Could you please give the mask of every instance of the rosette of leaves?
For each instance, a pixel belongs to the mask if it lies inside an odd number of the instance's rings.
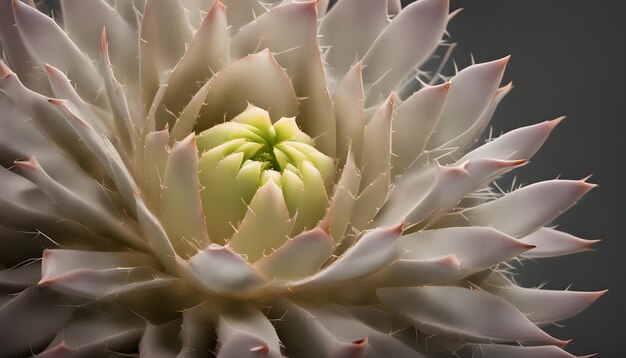
[[[546,226],[594,186],[583,180],[549,180],[501,194],[491,189],[493,180],[523,164],[538,150],[560,119],[514,130],[477,147],[476,142],[511,85],[499,87],[508,58],[469,66],[450,79],[438,75],[415,91],[415,75],[441,43],[450,14],[447,0],[419,0],[403,8],[397,0],[341,0],[329,8],[328,1],[184,0],[62,0],[54,19],[39,11],[32,1],[1,0],[0,33],[4,59],[0,64],[0,181],[0,291],[0,355],[40,357],[134,355],[145,357],[196,356],[243,357],[411,357],[466,350],[485,356],[570,357],[562,348],[567,342],[548,335],[539,327],[579,313],[604,293],[544,290],[518,287],[510,276],[510,260],[564,255],[587,250],[593,243]]]

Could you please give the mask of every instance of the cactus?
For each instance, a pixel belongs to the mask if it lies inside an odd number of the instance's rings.
[[[595,241],[579,239],[548,225],[595,186],[585,180],[548,180],[503,193],[494,189],[493,180],[528,162],[562,118],[520,128],[480,145],[476,144],[510,85],[499,87],[509,57],[466,67],[451,78],[419,71],[441,44],[450,15],[448,0],[418,0],[403,8],[397,0],[340,0],[330,7],[328,1],[184,0],[63,0],[54,19],[39,11],[32,0],[0,0],[0,39],[4,56],[0,63],[0,179],[0,357],[38,356],[45,357],[127,355],[145,357],[416,357],[455,353],[491,357],[572,357],[563,348],[568,342],[551,336],[539,327],[580,313],[604,293],[544,290],[517,286],[510,261],[566,255],[588,250]]]

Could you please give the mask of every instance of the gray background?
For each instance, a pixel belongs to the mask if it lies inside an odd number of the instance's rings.
[[[464,7],[464,11],[452,20],[448,28],[452,41],[460,43],[453,57],[461,68],[470,64],[470,52],[479,63],[512,54],[503,84],[512,80],[515,88],[503,101],[492,122],[495,134],[562,115],[569,116],[557,128],[542,149],[527,166],[515,172],[520,182],[529,183],[561,176],[568,179],[579,179],[593,173],[591,181],[600,185],[556,221],[560,229],[588,239],[602,239],[593,252],[526,263],[519,270],[518,282],[532,287],[547,280],[546,288],[563,289],[570,285],[573,290],[598,290],[609,288],[609,292],[581,315],[564,321],[565,328],[552,327],[547,329],[560,339],[574,339],[566,349],[575,354],[599,353],[601,357],[620,357],[626,338],[626,294],[624,253],[626,249],[626,195],[623,166],[626,153],[624,122],[626,118],[624,85],[626,81],[626,20],[618,0],[451,0],[452,8]]]

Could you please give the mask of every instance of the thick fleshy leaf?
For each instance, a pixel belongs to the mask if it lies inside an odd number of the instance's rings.
[[[357,163],[361,163],[361,155],[363,147],[363,140],[365,128],[365,115],[363,105],[363,99],[364,97],[360,63],[358,63],[350,69],[339,85],[336,91],[333,99],[334,103],[337,132],[337,157],[342,162],[347,158],[348,150],[352,149]]]
[[[506,300],[516,307],[521,312],[527,315],[530,320],[537,324],[546,324],[556,322],[576,315],[583,311],[604,294],[607,290],[595,292],[585,292],[535,289],[525,288],[511,285],[509,286],[485,286],[488,291]]]
[[[510,91],[513,87],[511,82],[508,84],[499,88],[495,91],[491,101],[477,121],[468,129],[454,139],[446,144],[446,147],[451,148],[457,148],[455,155],[456,154],[464,154],[468,147],[474,146],[478,142],[491,120],[500,102]]]
[[[368,184],[361,192],[358,196],[352,213],[351,224],[354,229],[358,231],[361,231],[369,227],[377,213],[379,212],[388,196],[391,186],[391,174],[389,170],[387,170],[377,177],[373,182]]]
[[[48,101],[59,109],[68,125],[76,132],[81,140],[91,152],[93,156],[106,171],[117,187],[120,194],[130,211],[134,211],[135,205],[135,195],[139,190],[125,162],[130,160],[127,156],[122,157],[109,139],[96,132],[94,128],[79,117],[64,101],[55,99],[49,99]]]
[[[250,291],[263,285],[263,281],[245,259],[227,247],[223,247],[216,244],[210,244],[207,248],[194,256],[189,262],[184,264],[185,270],[181,270],[181,276],[194,281],[209,291],[214,292],[228,294]]]
[[[157,128],[163,128],[164,124],[168,123],[171,129],[177,116],[183,109],[189,100],[212,75],[220,70],[223,66],[229,62],[229,42],[226,18],[226,9],[220,1],[216,1],[189,43],[183,56],[165,81],[165,85],[161,87],[156,95],[156,100],[151,111],[155,111],[154,115]]]
[[[99,42],[101,33],[105,27],[111,41],[112,53],[112,63],[123,82],[132,86],[136,80],[138,48],[138,34],[135,28],[130,24],[108,3],[104,0],[61,0],[61,6],[64,29],[70,37],[82,51],[86,52],[93,61],[100,59],[100,49]]]
[[[9,301],[0,306],[0,322],[4,322],[0,330],[0,345],[2,349],[2,354],[11,357],[21,356],[42,350],[54,337],[59,328],[70,316],[74,308],[62,304],[59,298],[48,290],[36,287],[31,287],[17,295]]]
[[[16,74],[10,70],[0,59],[0,86],[11,100],[27,115],[29,115],[39,130],[48,138],[72,155],[81,165],[89,160],[89,155],[84,143],[81,143],[77,134],[73,131],[71,126],[65,121],[63,117],[48,101],[48,97],[32,91],[25,87],[18,78]]]
[[[178,358],[194,358],[199,355],[202,356],[214,350],[216,341],[215,324],[216,319],[214,310],[211,302],[204,301],[203,303],[183,311],[183,318],[182,327],[180,331],[180,337],[182,341],[182,349]]]
[[[327,155],[335,156],[336,137],[333,107],[328,91],[319,48],[317,42],[317,28],[316,1],[309,2],[293,2],[277,6],[260,16],[255,21],[244,27],[233,39],[233,51],[241,56],[266,48],[271,51],[279,64],[284,67],[292,80],[295,92],[301,100],[299,108],[298,121],[304,132],[315,139],[318,148]],[[275,26],[278,22],[282,26]]]
[[[256,309],[246,304],[241,304],[230,309],[220,312],[219,322],[217,328],[217,332],[218,338],[222,345],[223,349],[227,348],[229,351],[233,349],[232,345],[229,341],[238,337],[247,337],[246,341],[253,337],[258,339],[263,342],[261,345],[255,343],[255,346],[240,346],[236,349],[243,354],[257,353],[264,353],[263,357],[276,356],[280,356],[280,342],[273,325],[263,313]],[[220,351],[220,354],[225,357],[239,357],[239,355],[226,355],[226,351]]]
[[[178,272],[177,255],[161,223],[155,215],[149,210],[144,201],[137,197],[136,202],[137,221],[146,239],[147,244],[163,266],[165,267],[167,271],[174,274]]]
[[[309,286],[326,285],[330,285],[360,278],[381,270],[397,259],[403,253],[396,246],[396,241],[402,234],[403,224],[392,227],[376,229],[365,233],[358,241],[333,263],[312,277],[293,284],[295,286],[304,285]]]
[[[39,66],[43,66],[44,62],[50,64],[66,73],[68,77],[75,82],[82,97],[92,103],[99,104],[103,103],[101,79],[91,62],[76,45],[72,42],[58,25],[50,18],[33,8],[19,1],[13,1],[13,11],[17,28],[25,46],[32,55]]]
[[[174,286],[179,279],[160,273],[158,269],[160,265],[150,255],[134,252],[94,252],[79,250],[69,250],[58,249],[43,251],[42,275],[39,285],[52,287],[56,291],[95,299],[153,288]]]
[[[216,2],[216,0],[186,0],[182,3],[185,9],[185,14],[187,18],[188,22],[193,29],[196,29],[200,26],[205,14],[210,11],[212,7]]]
[[[160,324],[153,324],[149,322],[146,324],[146,328],[143,334],[140,342],[138,346],[140,357],[148,357],[173,358],[177,357],[181,350],[181,343],[179,337],[182,321],[178,319]]]
[[[110,123],[98,116],[83,99],[79,96],[71,82],[62,71],[48,64],[44,64],[49,83],[56,98],[65,99],[69,100],[79,113],[81,117],[100,132],[107,134],[110,132]]]
[[[286,242],[291,231],[292,225],[291,219],[280,188],[274,182],[270,180],[257,191],[249,205],[247,213],[238,227],[228,244],[233,250],[245,256],[249,262],[253,263],[266,255],[279,248],[282,244]]]
[[[177,253],[185,259],[193,256],[209,243],[200,196],[200,185],[198,179],[198,158],[195,135],[191,135],[182,141],[175,144],[170,153],[164,172],[161,202],[161,209],[163,225]]]
[[[401,11],[376,39],[363,59],[364,68],[363,73],[364,84],[372,86],[368,90],[366,104],[371,105],[380,102],[408,76],[410,72],[423,63],[437,47],[443,35],[447,21],[449,5],[449,0],[420,0],[410,4]]]
[[[20,169],[24,175],[36,184],[62,208],[67,214],[88,226],[95,232],[104,236],[112,236],[132,247],[142,250],[146,248],[146,244],[139,235],[134,224],[123,214],[117,211],[110,206],[100,205],[85,200],[57,182],[47,174],[34,157],[26,161],[19,161],[15,163],[16,167]]]
[[[242,145],[246,142],[242,139],[226,143],[204,153],[199,162],[199,175],[200,183],[203,188],[201,192],[202,206],[205,216],[207,230],[211,241],[222,244],[232,236],[240,221],[244,218],[247,208],[259,185],[262,166],[260,162],[254,161],[242,168],[244,153],[228,154],[229,147]]]
[[[329,66],[330,73],[337,78],[341,78],[355,62],[361,60],[371,45],[388,23],[386,6],[384,1],[374,0],[341,0],[335,5],[321,21],[319,26],[320,40],[320,46],[328,47],[325,59]]]
[[[231,31],[231,35],[236,34],[241,27],[251,22],[264,13],[266,9],[258,0],[221,0],[227,8],[228,23]]]
[[[430,285],[443,284],[456,281],[467,275],[467,272],[461,268],[461,264],[454,254],[438,258],[430,259],[400,259],[390,265],[382,270],[364,279],[365,283],[374,287],[410,287]]]
[[[263,274],[269,279],[283,280],[292,279],[298,279],[315,273],[332,255],[334,246],[334,242],[327,231],[327,227],[321,226],[311,230],[300,234],[288,241],[276,250],[267,256],[258,260],[254,265],[255,269]]]
[[[329,207],[323,221],[326,225],[330,225],[330,233],[335,242],[340,243],[344,238],[344,234],[348,226],[353,209],[356,202],[356,198],[359,191],[360,179],[360,174],[356,166],[354,158],[350,150],[345,165],[338,183],[335,187]]]
[[[21,38],[14,19],[12,7],[12,1],[1,1],[0,6],[0,50],[2,50],[7,61],[11,66],[23,80],[27,87],[41,93],[47,93],[49,89],[43,75],[43,71],[38,67],[33,65],[35,61],[29,52]],[[35,7],[34,1],[30,0],[21,0],[30,6]]]
[[[391,150],[391,135],[392,118],[394,111],[394,96],[393,94],[379,107],[365,127],[363,154],[361,160],[362,168],[362,179],[363,187],[373,182],[390,170],[391,160],[392,155]]]
[[[276,120],[282,117],[292,117],[296,115],[298,100],[290,80],[286,73],[277,63],[269,51],[262,51],[234,62],[225,67],[210,80],[205,86],[209,87],[197,124],[196,130],[202,130],[231,119],[245,110],[249,103],[258,107],[268,109],[271,118]]]
[[[287,300],[282,300],[279,305],[279,309],[285,313],[276,322],[277,329],[281,338],[291,350],[295,356],[308,358],[325,357],[339,358],[360,357],[366,346],[366,341],[362,337],[356,341],[343,341],[339,339],[330,332],[319,322],[315,318],[312,313],[295,303]],[[307,340],[302,339],[303,335],[307,337]]]
[[[41,263],[37,261],[38,262],[27,263],[22,266],[1,270],[0,271],[0,293],[14,293],[19,292],[37,284],[41,277]]]
[[[299,168],[299,175],[289,170],[284,170],[281,176],[282,184],[282,189],[285,201],[290,214],[294,218],[291,233],[299,233],[314,228],[322,218],[328,205],[328,201],[323,177],[314,165],[307,161],[303,161]]]
[[[125,88],[119,83],[115,77],[109,53],[107,36],[104,29],[101,36],[101,52],[102,64],[105,87],[107,95],[114,119],[117,135],[127,153],[133,153],[135,149],[135,145],[137,137],[137,132],[134,126],[139,126],[143,124],[135,115],[134,121],[129,108]]]
[[[399,182],[387,203],[391,208],[387,211],[383,211],[377,222],[381,225],[389,224],[395,221],[404,220],[413,225],[418,223],[427,218],[433,221],[449,211],[468,194],[483,187],[502,174],[524,163],[526,161],[505,161],[485,159],[469,161],[457,166],[448,166],[431,169],[435,173],[427,173],[419,174],[414,178],[408,177],[403,181]],[[407,198],[405,193],[410,193],[415,186],[418,194],[416,199]],[[424,188],[428,188],[425,193]]]
[[[413,322],[425,332],[480,342],[486,341],[501,342],[538,342],[563,346],[567,343],[552,337],[537,327],[513,306],[504,300],[487,292],[470,290],[465,288],[450,286],[446,287],[390,288],[378,289],[378,295],[384,304]]]
[[[467,272],[486,268],[507,260],[523,252],[533,248],[534,246],[520,241],[491,228],[481,227],[452,227],[443,229],[422,231],[403,236],[398,242],[399,248],[407,251],[402,258],[425,260],[454,254],[459,261],[463,270]]]
[[[519,239],[526,243],[537,246],[522,255],[529,258],[540,258],[560,256],[592,250],[591,246],[601,240],[584,240],[567,233],[556,230],[551,228],[543,227]]]
[[[340,342],[362,343],[364,349],[362,353],[364,357],[402,357],[407,358],[412,357],[417,358],[424,357],[417,352],[394,338],[387,332],[380,332],[373,328],[349,315],[338,305],[330,307],[309,307],[308,309],[312,317],[321,325]]]
[[[559,118],[529,126],[524,127],[513,130],[473,150],[460,159],[459,163],[469,160],[479,158],[486,158],[506,160],[529,159],[538,151],[553,130],[565,117],[559,117]]]
[[[49,346],[51,348],[64,344],[76,352],[77,356],[84,356],[97,357],[103,352],[134,353],[145,328],[145,321],[130,312],[123,312],[112,314],[100,312],[92,315],[86,314],[81,317],[75,317],[61,328],[56,337]]]
[[[402,174],[424,151],[426,144],[440,117],[444,107],[448,92],[451,83],[447,82],[441,85],[429,87],[421,89],[411,96],[398,106],[392,124],[392,150],[393,154],[392,159],[393,171],[394,175]]]
[[[473,65],[461,71],[452,79],[445,106],[435,129],[427,144],[426,149],[432,150],[442,147],[446,148],[450,142],[472,127],[485,111],[491,102],[501,80],[509,57],[494,61]]]
[[[534,231],[557,217],[576,203],[583,195],[597,185],[587,183],[583,180],[552,180],[532,184],[512,192],[502,197],[465,211],[462,218],[456,218],[454,221],[465,222],[471,225],[484,226],[490,226],[498,230],[515,237],[520,237]]]
[[[142,20],[141,39],[142,42],[147,42],[154,52],[152,53],[155,68],[159,77],[167,71],[173,69],[185,52],[185,47],[190,41],[192,37],[191,29],[186,19],[183,5],[181,0],[148,0],[145,5],[144,16]]]
[[[159,207],[165,169],[169,153],[168,141],[169,141],[167,129],[162,131],[150,132],[145,138],[142,158],[143,160],[142,167],[143,171],[144,187],[143,191],[145,198],[153,209],[157,211]]]
[[[489,358],[498,358],[502,357],[517,358],[577,358],[577,357],[554,345],[542,346],[527,346],[509,345],[487,344],[483,344],[479,345],[474,345],[474,351],[482,357]],[[595,355],[590,355],[588,356],[584,356],[584,358],[590,358]]]

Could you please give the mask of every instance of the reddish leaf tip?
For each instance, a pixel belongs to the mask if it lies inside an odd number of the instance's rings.
[[[254,347],[249,350],[250,352],[254,352],[259,353],[263,355],[267,355],[269,352],[269,346],[266,344],[265,344],[258,346]]]

